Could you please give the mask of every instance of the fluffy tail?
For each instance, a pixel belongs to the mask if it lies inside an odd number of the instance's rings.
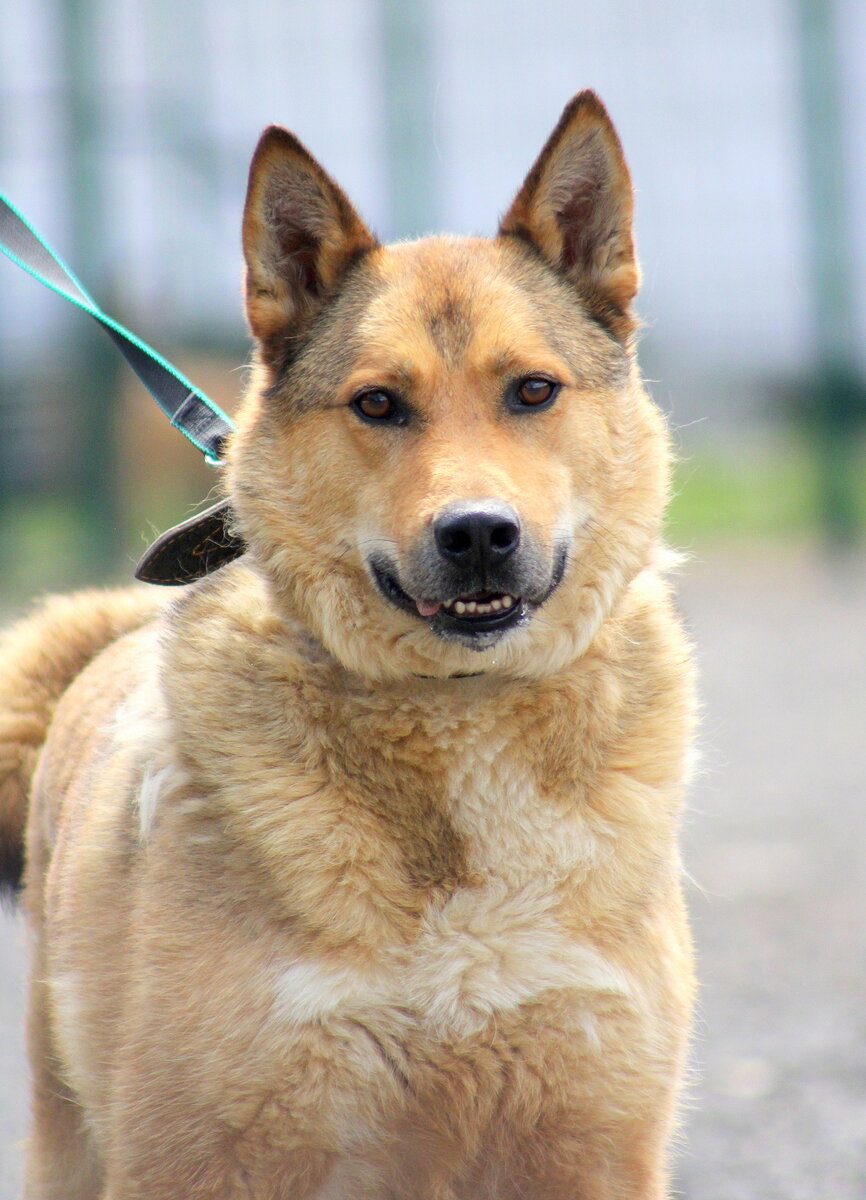
[[[24,861],[24,834],[30,782],[58,700],[77,675],[104,648],[125,633],[143,625],[155,612],[160,602],[151,590],[129,590],[109,592],[88,592],[48,599],[33,615],[13,626],[0,638],[0,891],[16,892],[21,883]]]

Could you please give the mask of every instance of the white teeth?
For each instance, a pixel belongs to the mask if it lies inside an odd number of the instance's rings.
[[[456,600],[445,602],[442,607],[458,615],[490,615],[513,607],[517,602],[515,598],[507,594],[482,602],[471,600],[464,601]]]

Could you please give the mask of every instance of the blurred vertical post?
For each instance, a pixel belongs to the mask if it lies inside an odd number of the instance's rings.
[[[808,413],[814,419],[824,526],[832,542],[840,546],[852,543],[858,535],[855,480],[857,442],[866,422],[866,394],[856,355],[856,330],[850,233],[848,223],[843,124],[840,89],[838,36],[835,0],[795,0],[799,34],[802,115],[816,348],[816,370],[808,399]]]
[[[429,6],[425,0],[381,0],[381,23],[383,44],[385,133],[388,161],[393,237],[404,238],[435,231],[439,220],[434,151],[433,98]]]
[[[64,65],[67,125],[66,134],[68,199],[74,257],[71,264],[100,304],[110,308],[106,254],[109,237],[104,198],[104,171],[100,141],[100,105],[107,103],[104,94],[100,98],[96,28],[96,0],[65,0],[56,7]],[[79,434],[72,448],[76,506],[83,520],[87,575],[102,577],[113,561],[117,547],[117,510],[114,431],[119,376],[117,352],[103,333],[82,318],[75,330],[79,338],[77,355],[66,373],[67,404],[77,406],[68,426]]]
[[[208,278],[206,256],[213,254],[211,234],[216,227],[219,190],[219,148],[214,134],[209,106],[209,73],[212,68],[202,30],[207,29],[207,0],[150,0],[142,8],[148,62],[147,119],[159,153],[152,167],[160,190],[172,199],[161,216],[161,235],[168,248],[164,285],[169,296],[173,263],[183,262],[183,276],[194,281]],[[163,338],[177,337],[175,312],[169,329],[162,331]],[[173,292],[173,304],[183,309],[182,291]],[[192,222],[182,209],[192,205],[197,218]]]

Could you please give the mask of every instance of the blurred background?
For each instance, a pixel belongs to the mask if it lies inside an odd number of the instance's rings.
[[[681,581],[682,607],[699,649],[705,710],[701,763],[687,822],[686,860],[703,983],[692,1092],[678,1165],[677,1193],[692,1200],[849,1200],[866,1195],[866,823],[862,807],[866,767],[866,559],[861,548],[866,511],[866,4],[855,0],[392,0],[3,0],[0,18],[0,187],[64,258],[104,309],[158,349],[230,412],[242,390],[248,349],[241,308],[239,226],[249,158],[262,126],[275,121],[291,127],[344,187],[382,239],[439,231],[491,233],[571,94],[590,85],[603,97],[621,135],[636,183],[638,245],[644,271],[642,364],[655,400],[669,414],[680,458],[669,538],[691,555]],[[124,581],[153,534],[187,516],[210,493],[215,477],[165,420],[93,322],[0,258],[0,616],[14,616],[33,595],[96,581]],[[22,931],[9,920],[0,929],[0,1200],[15,1196],[24,1102],[20,1035]]]

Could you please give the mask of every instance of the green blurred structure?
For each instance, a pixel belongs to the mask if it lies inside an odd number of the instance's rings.
[[[65,66],[67,133],[65,140],[67,185],[73,247],[89,286],[106,306],[109,275],[105,258],[107,230],[103,159],[100,151],[99,80],[94,70],[97,44],[93,0],[67,0],[58,8],[60,41]],[[102,332],[83,323],[69,372],[69,411],[77,414],[79,445],[73,459],[73,501],[80,514],[87,576],[103,578],[115,560],[118,547],[118,502],[116,487],[114,426],[120,364],[116,351]]]
[[[854,543],[860,532],[856,500],[859,442],[866,423],[866,384],[857,360],[854,286],[851,269],[851,242],[847,204],[844,138],[841,99],[836,0],[795,0],[799,25],[802,105],[815,340],[815,374],[804,390],[804,409],[814,436],[814,450],[819,463],[823,522],[830,540],[839,547]]]

